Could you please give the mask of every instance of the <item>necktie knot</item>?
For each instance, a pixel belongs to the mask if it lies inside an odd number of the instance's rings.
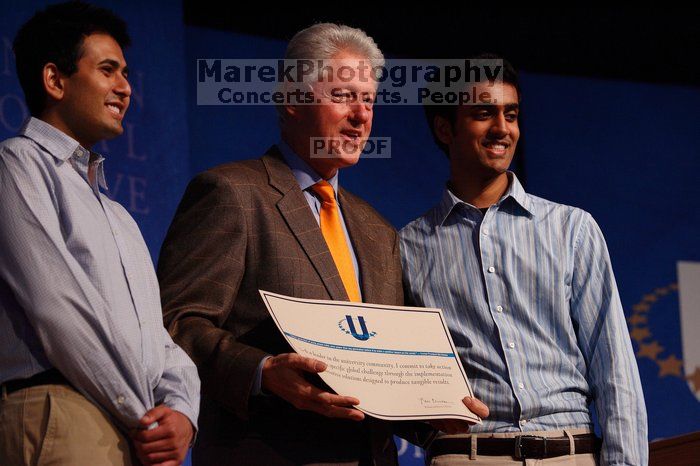
[[[323,202],[327,202],[335,204],[335,195],[334,190],[331,184],[324,180],[321,180],[312,186],[313,191],[317,193],[321,198]]]

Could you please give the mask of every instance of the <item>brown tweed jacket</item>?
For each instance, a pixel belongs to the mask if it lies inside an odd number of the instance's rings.
[[[165,323],[175,341],[185,349],[198,366],[203,388],[203,400],[198,437],[193,457],[195,464],[298,464],[347,461],[363,464],[395,464],[396,456],[389,423],[368,418],[362,423],[335,420],[297,409],[275,396],[249,396],[257,368],[263,357],[291,351],[274,325],[258,293],[259,289],[303,298],[348,300],[342,282],[318,225],[296,180],[277,149],[273,147],[260,159],[226,164],[204,172],[192,180],[180,204],[162,248],[158,267]],[[364,302],[398,305],[403,303],[398,237],[393,227],[365,202],[341,188],[337,196],[358,261]]]

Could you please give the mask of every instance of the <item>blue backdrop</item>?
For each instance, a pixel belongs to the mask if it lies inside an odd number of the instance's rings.
[[[693,110],[700,101],[700,89],[522,73],[526,189],[536,195],[586,209],[594,215],[606,235],[642,377],[649,416],[650,440],[700,430],[700,377],[684,371],[679,312],[676,261],[700,261],[700,208],[700,188],[695,179],[700,169],[700,151],[695,142],[700,117]],[[141,227],[154,259],[187,181],[198,172],[223,162],[259,156],[279,138],[274,108],[262,106],[234,107],[202,107],[196,105],[196,58],[267,58],[283,56],[284,42],[182,25],[182,5],[165,2],[99,2],[121,14],[128,22],[134,45],[126,51],[134,93],[123,136],[96,148],[107,157],[107,178],[111,195],[127,207]],[[372,204],[398,228],[435,204],[447,178],[447,160],[433,143],[420,107],[377,106],[372,135],[392,138],[392,158],[365,160],[341,173],[341,183]],[[0,139],[17,132],[27,114],[15,72],[10,45],[16,30],[43,2],[3,3],[0,10]],[[421,464],[420,451],[401,442],[402,464]]]

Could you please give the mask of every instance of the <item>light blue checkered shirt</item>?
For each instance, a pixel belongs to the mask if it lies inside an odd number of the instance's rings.
[[[195,426],[199,408],[199,380],[196,368],[189,358],[172,340],[163,326],[158,284],[150,256],[136,223],[124,208],[100,192],[98,182],[104,189],[103,158],[84,149],[74,140],[43,121],[31,117],[17,136],[0,143],[0,324],[0,382],[28,377],[53,367],[57,367],[75,387],[111,414],[126,428],[134,428],[147,410],[161,403],[185,414]],[[96,175],[96,182],[90,183],[87,172],[91,164]]]
[[[606,245],[602,233],[590,214],[576,208],[558,204],[527,194],[513,174],[509,173],[510,186],[505,195],[483,215],[479,209],[460,200],[447,189],[437,206],[405,227],[400,233],[407,295],[416,305],[443,309],[453,337],[476,396],[489,406],[491,413],[481,426],[474,426],[472,432],[492,432],[558,430],[566,427],[589,428],[593,425],[588,405],[594,400],[604,438],[601,465],[646,465],[648,456],[646,411],[638,372]]]

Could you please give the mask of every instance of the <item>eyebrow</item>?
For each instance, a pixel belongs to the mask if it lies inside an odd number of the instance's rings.
[[[490,105],[472,105],[471,107],[476,111],[482,111],[484,110],[489,111],[493,111],[494,107],[498,107],[497,106],[492,104]],[[505,112],[515,111],[519,110],[519,104],[517,103],[512,103],[511,104],[507,104],[503,107]]]

